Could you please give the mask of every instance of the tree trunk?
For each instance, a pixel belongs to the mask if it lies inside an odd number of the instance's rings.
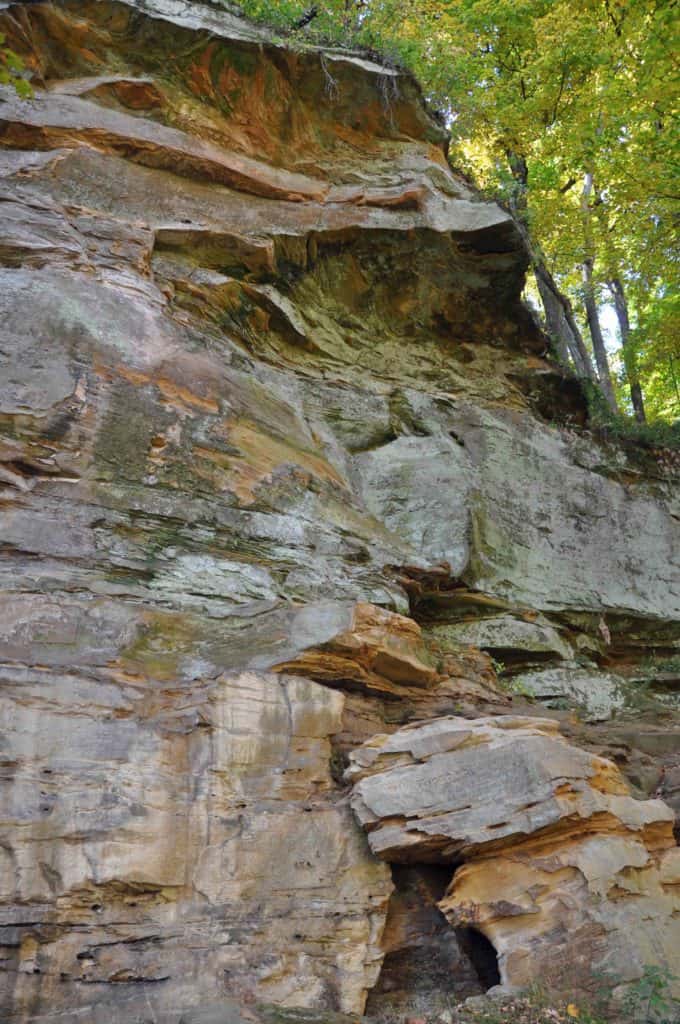
[[[582,264],[582,272],[584,303],[600,384],[607,403],[614,412],[618,411],[612,383],[606,349],[599,320],[593,276],[594,248],[589,202],[593,185],[592,174],[588,171],[585,175],[581,203],[581,210],[584,233],[585,257]]]
[[[620,278],[616,277],[609,281],[608,286],[613,299],[620,330],[623,360],[629,385],[634,413],[639,423],[646,423],[646,418],[642,393],[637,366],[636,352],[630,342],[630,323],[625,292]]]
[[[557,297],[547,284],[537,268],[534,268],[537,285],[545,313],[547,332],[554,344],[560,361],[565,366],[569,366],[570,360],[573,356],[570,343],[574,343],[564,316],[564,311]],[[575,359],[573,364],[577,365]]]
[[[527,242],[532,260],[539,290],[546,314],[546,323],[550,334],[553,330],[560,357],[565,347],[571,357],[578,376],[595,381],[597,377],[593,365],[574,316],[570,301],[559,289],[550,272],[534,251],[527,237]]]
[[[527,201],[528,167],[525,158],[511,149],[507,149],[506,154],[510,170],[517,185],[515,193],[511,198],[510,205],[532,263],[545,313],[547,329],[557,348],[559,358],[568,366],[570,355],[579,378],[597,379],[590,357],[575,319],[570,301],[560,290],[544,262],[539,250],[532,242],[527,223]]]
[[[601,388],[608,404],[614,412],[618,411],[611,378],[605,344],[600,325],[592,273],[592,261],[588,259],[582,264],[584,299],[585,308]]]
[[[675,359],[672,353],[669,357],[669,366],[671,375],[673,382],[677,400],[678,407],[680,410],[680,391],[677,376],[675,372]]]

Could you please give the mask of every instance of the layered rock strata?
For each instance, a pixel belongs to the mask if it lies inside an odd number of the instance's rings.
[[[574,740],[618,758],[640,795],[655,792],[677,806],[680,501],[672,465],[643,450],[606,445],[590,434],[580,389],[548,357],[546,340],[520,298],[528,258],[511,216],[479,196],[448,164],[444,133],[409,76],[354,51],[294,49],[225,9],[171,0],[68,0],[31,4],[0,3],[0,31],[26,62],[35,92],[29,101],[0,89],[0,655],[2,727],[0,809],[0,1015],[12,1023],[150,1020],[175,1024],[208,1007],[266,1001],[325,1012],[362,1011],[369,990],[387,991],[391,966],[436,935],[430,991],[450,966],[453,995],[470,992],[473,961],[447,937],[430,895],[421,903],[393,885],[388,868],[371,854],[348,809],[341,774],[353,747],[412,721],[506,713],[527,695],[556,707]]]
[[[680,943],[680,851],[673,837],[673,812],[662,800],[634,800],[615,764],[567,744],[552,721],[505,716],[472,720],[449,718],[408,726],[391,735],[375,737],[352,752],[347,777],[354,782],[352,805],[376,855],[391,862],[460,865],[438,906],[454,926],[467,925],[483,933],[496,950],[501,981],[519,989],[542,977],[556,987],[591,989],[607,978],[611,987],[639,978],[643,964],[656,963],[672,970]]]
[[[2,715],[11,728],[3,750],[6,801],[2,813],[12,819],[11,843],[3,843],[3,1019],[26,1019],[40,1007],[60,1021],[78,1008],[87,1017],[126,1024],[140,1013],[140,983],[149,1016],[218,1000],[226,992],[246,1002],[254,997],[284,1005],[326,1005],[354,1011],[362,1008],[365,992],[376,980],[382,956],[379,941],[392,884],[389,870],[369,855],[331,778],[329,736],[340,727],[343,696],[307,680],[247,673],[195,683],[191,693],[103,671],[98,679],[74,668],[54,673],[38,667],[20,672],[3,670]]]

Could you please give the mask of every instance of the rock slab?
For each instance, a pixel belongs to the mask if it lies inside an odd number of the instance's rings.
[[[409,864],[427,862],[450,865],[457,870],[439,906],[453,926],[469,926],[481,932],[495,947],[502,983],[520,988],[543,976],[555,986],[592,988],[600,974],[610,977],[612,986],[639,978],[646,963],[674,970],[680,941],[680,852],[673,835],[673,811],[661,800],[635,801],[614,763],[569,745],[560,735],[555,722],[517,717],[470,719],[448,718],[408,726],[388,736],[377,736],[352,752],[346,777],[354,782],[352,806],[374,852],[384,860]]]

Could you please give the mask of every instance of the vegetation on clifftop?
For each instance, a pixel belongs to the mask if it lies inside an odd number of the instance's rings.
[[[631,420],[672,422],[680,418],[680,310],[674,229],[677,222],[677,147],[674,118],[678,90],[677,21],[672,0],[318,0],[243,0],[240,6],[249,15],[270,22],[302,43],[335,41],[380,53],[385,61],[409,67],[421,81],[430,102],[450,128],[452,163],[472,175],[487,193],[511,208],[525,229],[534,269],[534,293],[559,358],[600,389],[617,430],[625,433]],[[662,429],[663,443],[678,443],[675,433]]]

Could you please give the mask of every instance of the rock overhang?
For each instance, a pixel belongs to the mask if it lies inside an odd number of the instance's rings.
[[[679,852],[673,836],[673,811],[661,800],[635,800],[614,763],[567,744],[552,721],[505,716],[474,719],[441,718],[429,723],[415,723],[389,735],[377,735],[352,752],[345,778],[353,783],[352,808],[377,856],[394,864],[448,864],[454,875],[438,905],[452,925],[477,928],[492,942],[498,954],[501,979],[506,986],[520,988],[559,964],[551,984],[592,988],[600,970],[612,976],[612,986],[639,978],[641,957],[654,954],[668,967],[680,934],[677,923]]]
[[[508,712],[491,659],[468,645],[472,634],[502,658],[505,642],[518,657],[555,659],[574,684],[576,658],[590,658],[577,677],[602,682],[605,659],[667,655],[677,643],[677,582],[673,480],[631,471],[625,455],[536,417],[518,382],[559,372],[542,357],[545,340],[519,302],[527,256],[510,217],[455,175],[415,85],[402,75],[392,111],[384,110],[383,71],[353,54],[291,53],[215,9],[178,3],[66,2],[14,6],[5,28],[18,51],[27,26],[44,74],[31,104],[9,97],[0,106],[2,353],[8,365],[0,398],[0,456],[3,612],[11,628],[3,644],[3,686],[12,743],[10,820],[20,837],[0,854],[13,888],[6,901],[21,941],[8,952],[11,1008],[84,1006],[96,988],[108,1013],[150,999],[155,1011],[212,1000],[221,988],[296,1004],[360,1009],[385,953],[380,940],[391,882],[354,826],[339,781],[346,753],[364,739],[416,719],[446,718],[408,736],[420,771],[454,753],[450,715]],[[612,777],[583,753],[570,792],[557,793],[540,751],[565,751],[552,725],[518,725],[512,717],[459,724],[460,756],[476,756],[495,727],[501,754],[486,775],[485,819],[467,836],[457,803],[444,853],[445,783],[427,837],[414,828],[405,858],[466,859],[446,913],[466,924],[466,905],[476,906],[495,942],[508,928],[504,908],[486,891],[490,863],[507,878],[507,904],[543,914],[532,892],[559,874],[575,907],[590,907],[585,888],[606,886],[610,861],[615,896],[633,886],[625,870],[643,872],[650,909],[675,886],[667,810],[635,823],[630,796],[605,791]],[[509,763],[518,766],[514,825],[491,814]],[[651,750],[671,745],[676,733],[668,726],[644,737]],[[502,961],[533,939],[509,933]],[[408,769],[405,748],[389,755],[391,772]],[[391,852],[416,815],[392,825]],[[86,920],[88,942],[71,926],[74,913]],[[325,91],[324,61],[341,94]],[[503,745],[512,729],[518,742],[507,760]]]

